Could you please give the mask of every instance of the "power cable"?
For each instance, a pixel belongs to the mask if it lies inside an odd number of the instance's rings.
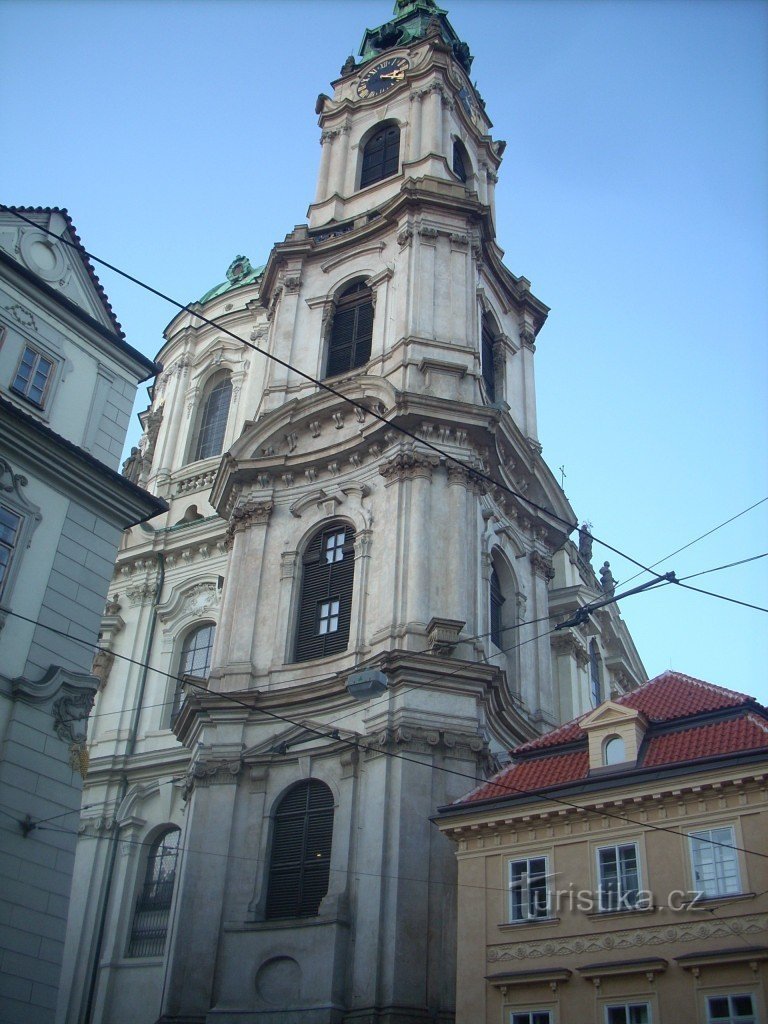
[[[314,385],[420,444],[463,469],[472,478],[484,481],[504,491],[568,529],[569,533],[575,530],[581,532],[578,522],[572,523],[546,507],[541,505],[481,470],[471,466],[440,448],[432,442],[417,435],[401,425],[389,420],[383,415],[342,393],[327,383],[310,375],[276,355],[239,336],[222,324],[205,316],[187,304],[182,303],[138,278],[90,252],[80,244],[72,242],[48,228],[43,227],[13,208],[0,203],[0,210],[8,212],[39,230],[54,237],[59,241],[143,289],[171,304],[180,311],[185,312],[265,357],[296,374]],[[657,576],[650,568],[591,533],[590,535],[594,541],[652,575]]]
[[[580,811],[584,814],[585,808],[565,799],[548,795],[541,791],[526,790],[493,780],[478,780],[475,775],[438,765],[428,765],[423,761],[376,745],[367,740],[343,739],[335,729],[329,732],[318,729],[306,721],[296,720],[263,707],[238,699],[234,694],[223,691],[211,691],[206,687],[186,678],[185,685],[200,692],[235,704],[248,710],[305,730],[320,738],[333,740],[357,750],[371,751],[472,781],[475,788],[491,783],[516,795],[529,796]],[[601,817],[613,817],[626,823],[685,836],[686,834],[665,826],[651,825],[608,810],[591,811],[586,812]],[[741,851],[768,859],[768,854],[708,839],[709,844]],[[91,647],[97,646],[48,626],[43,627]],[[523,643],[546,636],[555,631],[555,627],[547,633],[528,640]],[[171,678],[179,678],[161,670],[155,670]],[[22,618],[18,613],[8,612]]]
[[[681,583],[696,577],[707,574],[720,571],[748,563],[768,556],[767,552],[724,565],[694,573],[678,579]]]

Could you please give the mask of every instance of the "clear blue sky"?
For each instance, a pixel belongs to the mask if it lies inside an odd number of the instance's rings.
[[[475,55],[473,73],[494,122],[494,136],[508,141],[497,194],[497,231],[510,269],[531,279],[534,292],[553,309],[536,347],[540,437],[552,469],[565,466],[565,489],[579,516],[591,520],[596,534],[648,565],[768,495],[768,4],[760,2],[631,2],[456,0],[446,4],[452,23]],[[67,206],[88,248],[186,302],[221,280],[235,254],[263,263],[272,244],[303,219],[313,195],[320,150],[314,105],[349,53],[357,52],[364,28],[389,20],[392,0],[262,0],[258,2],[51,2],[0,0],[0,108],[4,140],[0,195],[6,203]],[[669,586],[622,602],[622,610],[651,676],[670,667],[768,699],[768,615]],[[684,576],[768,551],[768,502],[658,567]],[[127,283],[99,271],[130,343],[155,355],[173,310]],[[692,580],[710,590],[768,608],[767,559]],[[595,562],[608,558],[619,581],[635,574],[631,564],[595,545]]]

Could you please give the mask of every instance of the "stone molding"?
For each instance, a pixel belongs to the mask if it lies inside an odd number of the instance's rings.
[[[587,953],[671,944],[680,946],[702,940],[722,937],[732,941],[735,936],[758,935],[768,929],[768,914],[754,914],[745,916],[722,919],[715,918],[705,921],[686,922],[675,925],[664,925],[626,929],[598,934],[587,934],[570,937],[557,938],[553,937],[529,942],[511,943],[490,947],[488,953],[488,963],[529,960],[544,957],[577,955]]]
[[[487,745],[483,738],[476,734],[461,733],[454,730],[437,728],[431,729],[403,724],[393,727],[388,727],[359,740],[357,746],[367,760],[389,755],[395,748],[405,748],[416,753],[447,752],[453,756],[484,761],[488,757]]]
[[[242,532],[256,525],[267,525],[274,509],[274,504],[270,501],[248,501],[232,510],[229,526],[227,530],[227,539],[232,541],[235,533]]]
[[[552,651],[557,655],[561,655],[570,656],[576,658],[578,665],[583,668],[589,662],[589,655],[583,643],[571,632],[556,635],[550,640]]]
[[[379,472],[387,481],[387,485],[398,480],[420,478],[431,479],[432,474],[439,464],[439,457],[435,454],[410,451],[404,451],[398,453],[379,468]]]
[[[236,783],[243,768],[243,761],[241,757],[218,760],[206,760],[198,761],[192,768],[188,776],[187,785],[188,790],[194,787],[200,787],[205,788],[212,785],[224,785]]]
[[[551,557],[543,554],[537,551],[532,551],[530,555],[530,562],[535,574],[549,582],[556,576]]]
[[[100,680],[91,674],[71,672],[59,666],[53,666],[40,681],[34,682],[21,677],[12,680],[12,690],[14,698],[32,704],[38,704],[49,709],[53,722],[52,731],[65,743],[77,746],[84,745],[87,731],[87,720],[93,706],[95,694]]]

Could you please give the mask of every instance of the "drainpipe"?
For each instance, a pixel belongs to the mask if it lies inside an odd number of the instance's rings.
[[[92,959],[86,1004],[81,1020],[83,1024],[91,1024],[108,911],[111,898],[117,854],[118,837],[116,832],[110,850],[104,889],[99,916],[96,944]],[[140,718],[149,670],[149,659],[157,624],[157,610],[164,583],[165,567],[164,555],[157,551],[158,578],[152,604],[150,624],[145,645],[137,699],[135,705],[125,753],[126,760],[134,754],[137,742]],[[129,788],[128,770],[124,770],[115,810],[120,808]],[[158,532],[146,523],[139,523],[141,528],[154,535]]]

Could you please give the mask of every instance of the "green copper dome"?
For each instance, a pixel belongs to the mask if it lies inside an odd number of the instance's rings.
[[[434,0],[395,0],[393,20],[375,29],[366,29],[359,53],[361,64],[394,47],[407,45],[412,42],[424,38],[437,28],[444,41],[451,47],[455,57],[468,73],[473,59],[466,44],[461,41],[447,20],[447,12],[438,7]]]
[[[255,282],[264,273],[265,265],[253,267],[246,256],[237,256],[230,265],[226,273],[227,280],[207,291],[198,301],[203,304],[228,292]]]

